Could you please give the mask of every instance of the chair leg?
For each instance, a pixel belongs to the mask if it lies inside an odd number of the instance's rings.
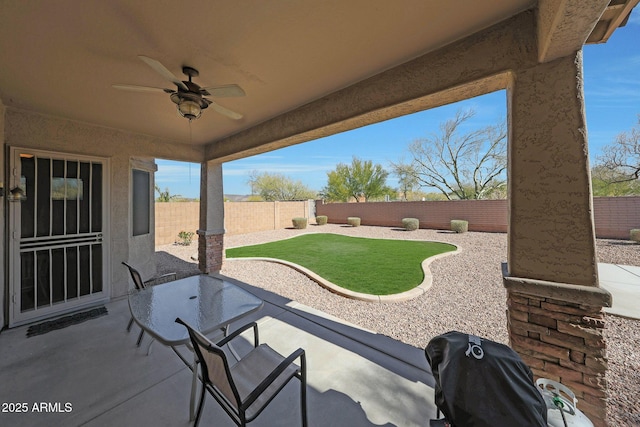
[[[190,397],[189,410],[189,419],[190,421],[194,420],[194,406],[195,398],[197,391],[198,382],[199,382],[198,378],[199,362],[198,357],[193,349],[194,361],[192,367],[192,376]],[[204,382],[202,386],[204,389]]]
[[[149,356],[151,352],[152,346],[152,345],[155,340],[154,338],[151,338],[147,349],[147,356]]]
[[[202,387],[200,401],[198,405],[198,407],[195,420],[194,427],[197,427],[199,422],[203,407],[205,398],[206,388],[204,384],[202,384]]]
[[[305,381],[301,381],[301,405],[302,423],[303,427],[307,427],[308,425],[307,418],[306,397],[306,386]]]
[[[128,331],[126,332],[130,332],[130,330],[134,321],[133,317],[132,317],[129,322],[126,330]]]
[[[307,414],[307,404],[306,393],[307,389],[306,380],[306,359],[304,354],[302,354],[301,361],[301,375],[300,379],[301,383],[301,405],[302,423],[303,427],[308,427]]]
[[[141,330],[139,335],[138,337],[137,344],[136,342],[137,347],[140,347],[140,345],[144,335],[144,330]]]

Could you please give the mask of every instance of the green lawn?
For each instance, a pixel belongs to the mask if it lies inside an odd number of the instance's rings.
[[[335,284],[352,291],[376,295],[388,295],[403,292],[413,288],[420,284],[424,277],[421,264],[426,258],[442,253],[456,250],[455,246],[443,243],[416,241],[358,238],[331,234],[308,234],[288,239],[264,244],[226,249],[227,258],[254,257],[265,257],[281,259],[303,266]]]

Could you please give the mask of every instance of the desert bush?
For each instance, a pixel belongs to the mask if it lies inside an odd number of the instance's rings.
[[[640,242],[640,229],[631,229],[630,232],[630,238],[631,240],[636,242]]]
[[[179,241],[177,243],[181,245],[189,246],[192,242],[192,239],[195,233],[194,232],[180,231],[178,234]]]
[[[319,225],[326,225],[328,221],[328,217],[323,215],[319,215],[321,216],[316,216],[316,223]]]
[[[419,226],[419,219],[415,218],[403,218],[402,220],[402,224],[404,228],[408,231],[418,230]]]
[[[301,217],[297,217],[292,219],[293,227],[296,229],[305,229],[307,226],[307,218]]]
[[[347,224],[353,227],[357,227],[360,226],[361,222],[361,219],[358,217],[348,217],[347,220]]]
[[[451,231],[453,231],[457,233],[463,233],[468,231],[468,221],[464,220],[451,220]]]

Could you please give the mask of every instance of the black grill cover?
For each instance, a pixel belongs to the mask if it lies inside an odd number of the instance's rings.
[[[435,379],[435,403],[447,419],[454,427],[515,427],[536,426],[547,427],[547,408],[542,396],[534,384],[531,370],[511,348],[499,343],[455,331],[447,333],[433,338],[426,346],[425,353]]]

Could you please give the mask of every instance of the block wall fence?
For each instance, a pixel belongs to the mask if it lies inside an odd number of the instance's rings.
[[[225,214],[225,229],[227,235],[241,234],[292,227],[292,217],[304,217],[309,219],[309,223],[315,223],[314,201],[294,201],[292,202],[225,202],[224,208]],[[156,246],[173,243],[178,240],[178,232],[183,231],[194,231],[194,241],[198,240],[196,232],[199,228],[199,202],[155,202],[155,218]]]
[[[293,217],[307,217],[310,223],[315,223],[315,215],[327,215],[329,223],[346,223],[346,218],[350,216],[360,217],[362,225],[402,227],[402,218],[419,218],[421,228],[449,230],[451,219],[461,219],[469,221],[469,231],[496,232],[507,233],[508,217],[508,207],[507,200],[461,200],[453,201],[341,203],[323,203],[319,201],[269,202],[225,202],[225,227],[227,235],[240,234],[291,227]],[[593,199],[593,206],[596,234],[597,238],[629,239],[630,229],[640,228],[640,197],[633,197],[597,197]],[[198,228],[199,202],[155,203],[156,235],[156,245],[169,244],[177,240],[177,234],[182,230],[195,232]]]
[[[178,240],[178,233],[181,231],[190,231],[194,233],[193,240],[198,241],[196,232],[199,228],[199,202],[155,202],[155,246],[174,243]]]

